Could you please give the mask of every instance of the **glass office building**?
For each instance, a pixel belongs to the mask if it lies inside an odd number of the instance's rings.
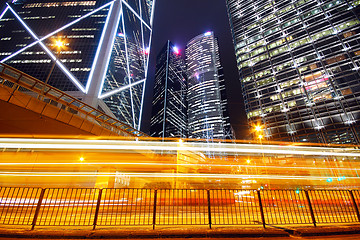
[[[4,8],[5,10],[6,5],[6,1],[1,1],[0,4],[0,13],[3,12]]]
[[[150,133],[151,136],[164,138],[168,137],[185,138],[187,137],[187,106],[186,97],[187,93],[186,72],[186,65],[180,54],[179,49],[169,41],[167,42],[157,57],[154,90],[152,105],[152,111]]]
[[[194,38],[187,43],[186,50],[186,59],[188,78],[188,93],[187,97],[188,105],[188,116],[189,138],[206,139],[210,141],[213,139],[232,139],[229,117],[227,111],[227,101],[225,92],[224,77],[220,62],[218,44],[213,32],[207,32]]]
[[[53,0],[36,1],[32,0],[9,1],[4,9],[3,7],[0,17],[0,62],[7,64],[43,81],[47,79],[49,84],[70,94],[136,128],[140,129],[142,107],[148,62],[149,47],[151,43],[151,27],[152,15],[154,8],[152,0]],[[60,39],[65,45],[60,49],[55,46]],[[51,70],[55,61],[55,69]]]
[[[264,134],[268,140],[298,141],[330,143],[355,143],[359,144],[360,90],[359,60],[360,56],[360,23],[359,18],[360,8],[358,0],[278,0],[272,1],[256,0],[251,2],[243,0],[227,0],[228,13],[231,26],[247,115],[250,126],[261,124],[264,128]]]

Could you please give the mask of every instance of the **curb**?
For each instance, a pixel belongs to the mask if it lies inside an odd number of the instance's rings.
[[[343,235],[360,234],[360,226],[352,226],[350,227],[320,227],[304,229],[300,229],[294,230],[293,234],[291,235],[298,236],[320,236],[339,235]]]
[[[111,239],[115,238],[120,239],[133,239],[138,238],[142,239],[147,238],[151,239],[166,238],[212,238],[216,239],[227,238],[243,238],[247,237],[258,238],[284,237],[297,236],[318,236],[341,235],[360,234],[360,225],[358,226],[328,227],[319,227],[287,229],[262,228],[234,229],[205,229],[201,230],[183,229],[169,229],[147,230],[142,229],[136,230],[133,229],[129,230],[124,229],[120,230],[108,230],[104,229],[100,230],[58,230],[43,229],[39,230],[9,229],[0,229],[0,238],[43,239]]]
[[[0,238],[23,238],[58,239],[102,239],[119,238],[117,239],[152,238],[214,238],[218,239],[223,238],[236,238],[253,237],[257,238],[264,237],[286,237],[291,236],[286,232],[281,230],[271,229],[248,229],[244,230],[238,229],[214,230],[206,230],[202,231],[196,230],[185,230],[141,230],[137,231],[131,230],[98,230],[94,231],[88,230],[58,230],[54,231],[40,230],[0,230]]]

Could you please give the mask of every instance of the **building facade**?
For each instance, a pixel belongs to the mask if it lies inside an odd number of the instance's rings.
[[[204,139],[212,140],[213,139],[230,139],[233,137],[231,131],[229,117],[227,113],[227,101],[225,92],[224,77],[222,68],[220,62],[218,44],[213,32],[207,32],[197,36],[188,42],[186,48],[186,59],[188,78],[188,93],[187,97],[188,105],[188,116],[189,138]]]
[[[151,24],[154,5],[152,0],[79,0],[75,1],[65,0],[45,0],[41,1],[27,0],[9,0],[6,6],[0,14],[0,62],[10,65],[82,100],[94,107],[98,108],[135,128],[140,129],[141,116],[148,61],[149,47],[151,43]],[[55,41],[62,41],[64,46],[59,49],[55,46]]]
[[[187,101],[186,96],[187,92],[186,73],[186,67],[185,62],[181,56],[179,50],[168,40],[167,42],[157,57],[153,98],[152,105],[152,110],[150,132],[150,136],[165,138],[169,137],[180,138],[187,138]]]
[[[261,124],[266,138],[270,140],[322,142],[323,143],[352,143],[359,144],[360,92],[359,60],[360,56],[360,18],[360,1],[344,0],[326,1],[310,0],[280,0],[272,1],[256,0],[251,2],[243,0],[227,0],[228,13],[233,36],[237,61],[248,120],[250,126]]]

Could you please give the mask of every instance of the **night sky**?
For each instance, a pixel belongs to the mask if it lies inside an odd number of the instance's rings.
[[[147,91],[145,96],[142,131],[148,132],[150,123],[151,107],[156,60],[157,55],[165,44],[168,39],[179,48],[182,54],[184,54],[184,50],[187,42],[194,37],[207,31],[213,31],[219,42],[220,54],[221,62],[224,68],[227,97],[231,124],[235,132],[237,139],[244,139],[248,137],[248,130],[241,92],[239,77],[236,65],[236,61],[228,17],[227,13],[225,0],[156,0],[155,15],[153,25],[153,36],[151,48],[147,86]]]

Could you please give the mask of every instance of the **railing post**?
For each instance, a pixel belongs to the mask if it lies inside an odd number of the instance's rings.
[[[46,189],[42,189],[40,194],[39,198],[35,212],[32,224],[32,226],[31,230],[34,230],[34,228],[36,224],[37,220],[41,205],[43,200],[44,194]]]
[[[314,213],[310,199],[308,192],[308,190],[305,190],[305,193],[309,208],[311,216],[313,223],[313,224],[316,228],[316,221]]]
[[[154,200],[153,215],[153,230],[155,229],[156,219],[156,213],[157,197],[157,189],[155,189],[154,196]]]
[[[263,222],[263,227],[266,228],[266,226],[264,214],[262,202],[260,192],[260,190],[257,190],[258,197],[259,201],[259,205],[261,214],[262,224]]]
[[[207,190],[207,194],[208,206],[208,214],[209,226],[211,230],[212,224],[211,214],[211,210],[210,195],[210,190]]]
[[[10,95],[7,101],[8,103],[10,101],[16,91],[18,90],[19,86],[17,83],[12,83],[14,84],[12,88],[13,88],[13,90]]]
[[[100,205],[102,194],[103,189],[99,189],[99,193],[98,197],[97,202],[95,213],[93,225],[93,230],[95,230],[97,224],[98,216]]]
[[[354,206],[354,208],[356,212],[359,223],[360,221],[360,215],[359,210],[357,204],[355,200],[355,198],[353,194],[353,191],[351,190],[349,190],[350,195]]]

